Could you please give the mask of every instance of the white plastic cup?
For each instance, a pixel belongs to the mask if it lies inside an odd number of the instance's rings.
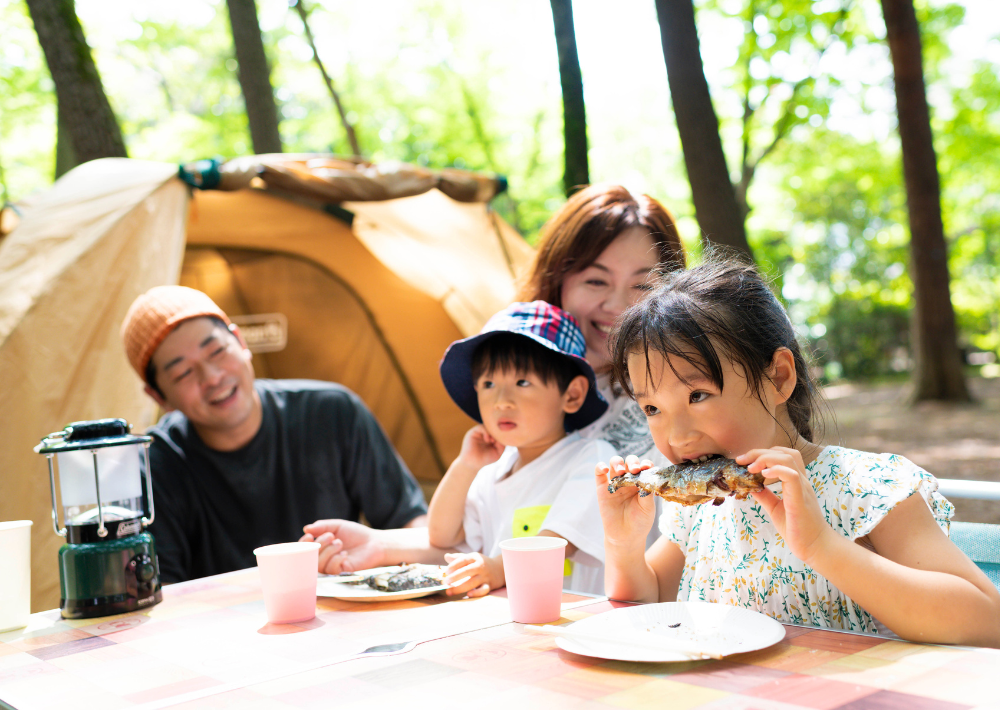
[[[500,543],[511,615],[514,622],[533,624],[554,622],[560,618],[566,541],[562,538],[547,536],[511,538]]]
[[[315,617],[317,592],[318,556],[320,544],[315,542],[293,542],[268,545],[254,550],[260,572],[266,613],[270,623],[293,623],[307,621]]]
[[[30,617],[30,575],[31,569],[30,536],[32,521],[28,520],[0,522],[0,632],[21,628],[27,625]]]

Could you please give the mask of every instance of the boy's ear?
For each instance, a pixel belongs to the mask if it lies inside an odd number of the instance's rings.
[[[781,347],[774,354],[770,368],[767,374],[776,391],[777,400],[775,404],[781,404],[787,401],[791,396],[797,383],[797,375],[793,353],[787,348]]]
[[[589,390],[589,381],[585,375],[578,375],[571,380],[566,389],[563,395],[563,411],[567,414],[572,414],[578,411],[583,405]]]

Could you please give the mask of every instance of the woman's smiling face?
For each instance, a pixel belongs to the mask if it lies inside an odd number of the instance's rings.
[[[611,362],[608,347],[608,336],[615,320],[624,310],[635,303],[648,291],[651,272],[657,264],[657,252],[651,235],[643,227],[634,227],[624,231],[610,243],[591,265],[581,271],[568,275],[562,285],[561,298],[562,308],[572,314],[581,327],[587,346],[586,358],[596,371],[606,370]]]

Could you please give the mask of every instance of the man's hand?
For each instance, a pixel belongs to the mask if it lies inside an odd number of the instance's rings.
[[[304,534],[299,541],[320,542],[318,572],[328,574],[337,574],[367,569],[384,565],[385,547],[378,531],[348,520],[331,519],[318,521],[304,526]]]
[[[470,598],[484,596],[492,590],[505,586],[505,578],[501,556],[490,558],[478,553],[445,554],[445,559],[448,565],[445,571],[445,584],[456,585],[447,590],[446,594],[450,596],[460,596],[467,594]]]

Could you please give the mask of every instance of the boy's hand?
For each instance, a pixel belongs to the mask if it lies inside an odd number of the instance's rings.
[[[784,447],[775,447],[768,449],[755,449],[734,459],[738,464],[746,466],[751,473],[763,473],[766,485],[780,480],[782,485],[781,498],[768,489],[751,494],[767,513],[775,527],[794,555],[807,564],[822,546],[826,535],[833,532],[821,510],[814,490],[807,476],[801,454],[798,450]]]
[[[487,431],[484,426],[480,424],[472,428],[465,434],[458,459],[463,465],[476,472],[485,466],[497,461],[503,452],[505,447],[493,438]]]
[[[637,473],[652,467],[652,462],[648,460],[640,461],[635,455],[630,455],[624,460],[620,457],[613,457],[608,464],[598,463],[595,469],[598,502],[605,533],[605,545],[628,547],[638,544],[645,545],[645,539],[651,529],[655,516],[655,500],[653,496],[639,497],[640,489],[632,486],[623,486],[613,493],[608,492],[610,478],[619,476],[625,473]]]
[[[461,582],[447,590],[446,594],[450,596],[460,596],[467,594],[470,598],[483,596],[492,590],[505,586],[505,578],[501,557],[490,558],[478,553],[445,554],[445,559],[448,565],[445,571],[445,584],[454,585]]]

